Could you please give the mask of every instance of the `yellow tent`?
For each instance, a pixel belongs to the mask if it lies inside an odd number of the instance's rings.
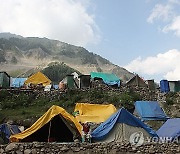
[[[51,80],[46,76],[42,73],[40,72],[38,72],[34,74],[28,78],[25,82],[26,85],[30,83],[31,83],[36,85],[41,83],[44,85],[42,86],[50,85],[51,84]]]
[[[112,114],[116,112],[116,110],[115,106],[111,104],[107,105],[95,104],[81,103],[77,103],[75,107],[74,113],[76,113],[76,118],[78,121],[83,123],[88,122],[100,123],[103,122],[109,118]]]
[[[71,115],[64,109],[58,106],[53,105],[47,112],[34,123],[31,127],[20,133],[15,135],[10,136],[10,141],[13,142],[31,142],[35,141],[44,142],[50,141],[65,142],[72,142],[75,137],[79,137],[81,134],[82,127],[80,123]]]

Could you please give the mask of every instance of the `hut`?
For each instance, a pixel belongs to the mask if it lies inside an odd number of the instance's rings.
[[[5,89],[10,88],[10,76],[5,72],[0,72],[0,88]]]
[[[79,88],[89,88],[90,86],[90,80],[91,76],[89,75],[79,75]]]
[[[148,86],[145,82],[141,77],[138,76],[140,75],[136,75],[133,77],[128,81],[127,81],[126,85],[131,86],[144,87],[148,87]]]

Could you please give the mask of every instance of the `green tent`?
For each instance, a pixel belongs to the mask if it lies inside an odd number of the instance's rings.
[[[112,85],[116,85],[116,83],[119,87],[120,85],[120,78],[119,78],[114,74],[109,73],[97,72],[92,72],[90,73],[91,77],[91,78],[96,79],[97,78],[101,78],[105,84]]]
[[[10,86],[10,76],[5,72],[0,72],[0,88],[9,88]]]

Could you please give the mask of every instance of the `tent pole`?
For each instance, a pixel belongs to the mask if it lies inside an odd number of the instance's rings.
[[[50,142],[49,140],[51,133],[50,135],[51,131],[51,120],[50,122],[48,135],[48,142]]]

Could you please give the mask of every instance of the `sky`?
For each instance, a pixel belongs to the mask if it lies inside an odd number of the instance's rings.
[[[38,37],[45,37],[58,40],[75,45],[83,47],[94,53],[98,54],[116,64],[130,71],[138,74],[145,79],[154,79],[158,81],[162,79],[175,80],[180,80],[180,14],[180,0],[1,0],[0,11],[0,32],[9,32],[27,37],[31,36]]]

